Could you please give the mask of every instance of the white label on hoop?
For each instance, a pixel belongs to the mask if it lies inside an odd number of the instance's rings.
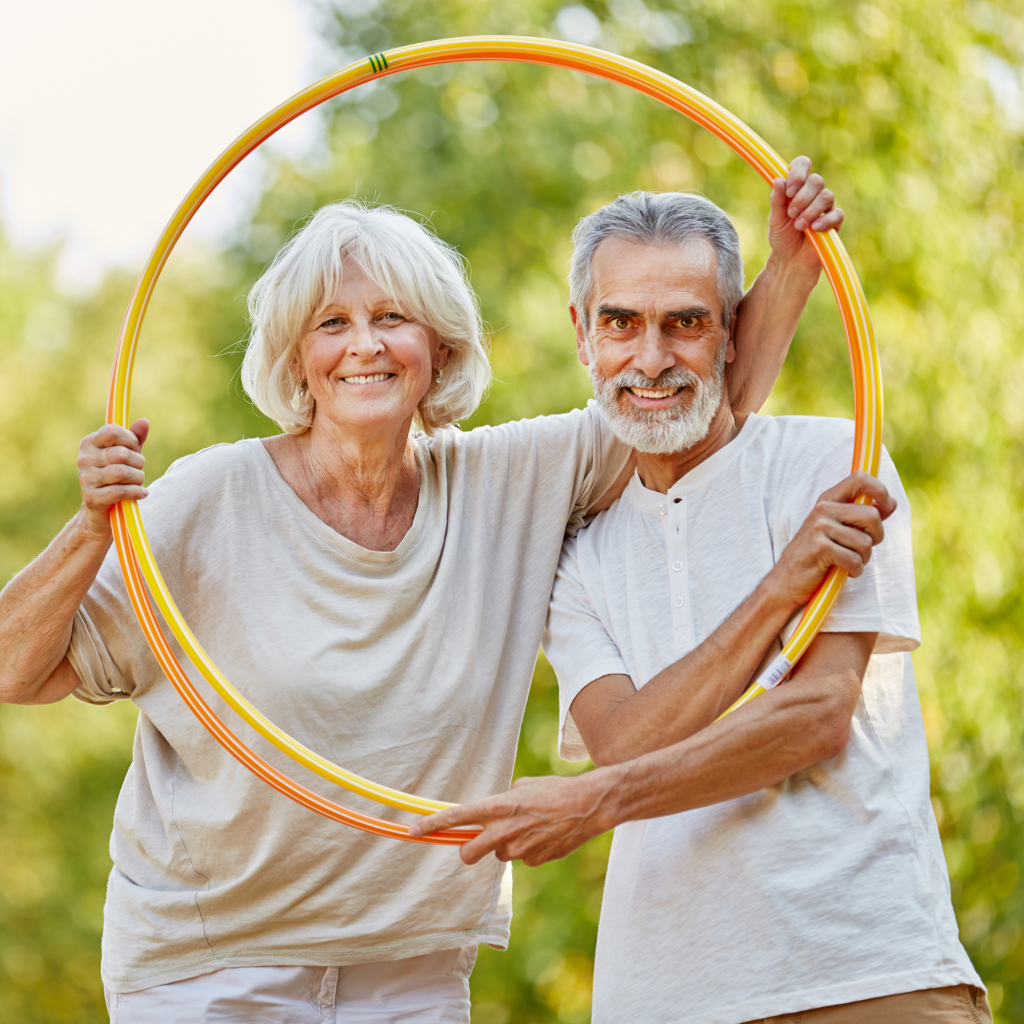
[[[780,683],[788,674],[793,666],[789,659],[780,654],[771,664],[758,683],[765,691],[770,690]]]

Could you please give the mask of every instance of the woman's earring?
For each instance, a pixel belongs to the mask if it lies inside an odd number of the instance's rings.
[[[440,366],[437,369],[436,383],[441,385],[442,381],[442,370]]]
[[[305,396],[307,389],[307,380],[304,379],[299,382],[299,393],[300,397]]]

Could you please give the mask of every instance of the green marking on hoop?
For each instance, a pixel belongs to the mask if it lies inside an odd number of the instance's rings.
[[[386,58],[383,53],[381,53],[369,56],[369,61],[374,72],[377,73],[388,68],[388,63]]]

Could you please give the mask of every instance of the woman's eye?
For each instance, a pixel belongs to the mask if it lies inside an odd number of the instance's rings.
[[[321,328],[328,327],[337,326],[342,323],[342,319],[339,317],[334,317],[324,321],[321,325],[320,324]]]
[[[402,315],[395,312],[388,312],[383,314],[380,319],[391,322],[398,322],[405,319]]]

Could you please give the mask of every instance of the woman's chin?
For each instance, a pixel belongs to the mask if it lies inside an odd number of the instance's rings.
[[[348,433],[363,433],[368,432],[380,435],[390,433],[403,436],[408,433],[409,425],[415,412],[416,406],[411,407],[406,403],[401,404],[373,399],[367,395],[367,399],[346,402],[341,407],[333,404],[325,408],[318,406],[314,427],[317,419],[328,420],[333,428]]]

